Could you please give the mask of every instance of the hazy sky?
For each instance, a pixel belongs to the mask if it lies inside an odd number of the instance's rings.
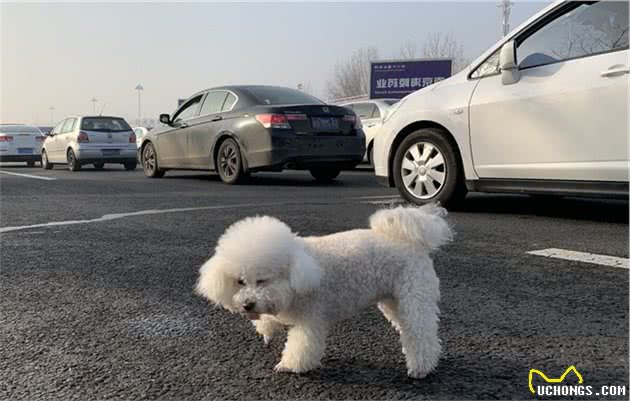
[[[381,58],[396,58],[403,42],[416,41],[420,49],[424,39],[431,32],[451,32],[464,46],[466,55],[472,60],[500,38],[499,10],[493,2],[350,3],[29,3],[1,3],[0,121],[49,125],[51,121],[49,107],[54,105],[54,122],[69,114],[92,113],[91,97],[96,97],[99,112],[104,105],[104,113],[123,116],[133,124],[138,113],[136,85],[142,82],[142,116],[154,118],[161,112],[172,113],[178,98],[184,98],[199,90],[218,85],[257,83],[295,87],[300,82],[309,85],[316,96],[326,98],[325,87],[337,61],[346,58],[355,49],[366,46],[377,46]],[[547,3],[517,1],[512,9],[511,24],[515,27]]]

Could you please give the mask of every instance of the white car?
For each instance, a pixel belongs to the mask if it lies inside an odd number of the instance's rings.
[[[105,163],[112,163],[123,164],[126,170],[134,170],[137,164],[136,157],[137,146],[135,133],[124,119],[120,117],[102,116],[70,116],[59,123],[45,139],[42,149],[42,168],[51,169],[56,164],[67,164],[70,171],[76,171],[86,164],[93,164],[96,169],[102,169]]]
[[[374,147],[375,173],[379,181],[396,187],[407,200],[419,204],[438,201],[447,204],[462,199],[467,190],[472,191],[588,196],[628,198],[628,56],[628,1],[603,1],[599,2],[557,2],[545,8],[492,47],[465,70],[447,79],[409,95],[393,106],[376,138]]]
[[[37,127],[19,124],[0,124],[0,162],[26,162],[29,167],[33,167],[36,162],[41,162],[41,152],[42,144],[45,138],[44,134]]]
[[[391,106],[398,102],[400,99],[373,99],[368,100],[344,103],[339,105],[352,109],[358,116],[361,120],[366,140],[366,153],[363,161],[372,164],[373,160],[372,151],[373,153],[373,141],[375,136],[382,124],[382,120],[386,115]]]

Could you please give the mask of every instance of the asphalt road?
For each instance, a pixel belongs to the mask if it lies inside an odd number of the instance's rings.
[[[448,215],[457,234],[455,241],[434,256],[442,290],[440,331],[444,353],[437,371],[422,380],[407,379],[397,334],[373,308],[333,328],[322,368],[302,376],[272,372],[283,346],[279,340],[266,349],[248,321],[209,306],[192,292],[199,266],[211,255],[217,238],[229,224],[248,215],[265,214],[277,216],[303,235],[319,235],[366,226],[371,212],[399,201],[394,190],[377,186],[370,172],[346,172],[332,185],[319,185],[303,172],[256,175],[248,186],[225,186],[215,177],[198,173],[168,173],[164,179],[145,179],[141,171],[126,172],[119,168],[71,173],[59,167],[52,171],[3,165],[0,171],[54,178],[46,180],[0,173],[0,399],[533,399],[528,389],[528,373],[533,367],[558,378],[570,364],[577,366],[587,386],[628,385],[628,269],[530,255],[527,251],[555,248],[628,258],[628,202],[574,199],[538,200],[525,196],[470,194],[463,208]]]

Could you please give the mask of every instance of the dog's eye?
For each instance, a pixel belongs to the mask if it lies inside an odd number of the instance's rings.
[[[237,283],[241,286],[245,285],[245,283],[243,279],[239,279],[238,278]]]
[[[265,283],[266,283],[267,280],[257,280],[256,283],[257,285],[261,285]]]

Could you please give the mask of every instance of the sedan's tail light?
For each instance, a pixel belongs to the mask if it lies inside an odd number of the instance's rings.
[[[13,140],[13,136],[7,135],[0,135],[0,142],[12,142]]]
[[[77,138],[77,142],[82,143],[87,143],[89,142],[89,138],[87,133],[83,132],[79,132],[79,134]]]
[[[136,142],[136,137],[135,133],[132,132],[129,136],[129,143],[135,144]]]
[[[283,114],[256,114],[255,117],[257,121],[267,129],[271,128],[282,129],[291,129],[291,127],[286,116]]]
[[[37,136],[36,139],[37,142],[44,142],[46,138],[45,136]]]
[[[355,115],[345,115],[343,118],[344,121],[349,122],[352,124],[354,129],[360,129],[362,128],[362,124],[360,119]]]

